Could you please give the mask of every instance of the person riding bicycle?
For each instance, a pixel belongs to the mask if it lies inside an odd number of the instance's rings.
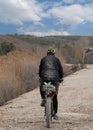
[[[57,120],[58,118],[57,114],[58,108],[58,103],[57,96],[58,94],[59,84],[62,80],[63,82],[63,68],[60,61],[55,55],[55,49],[51,48],[50,47],[47,51],[47,55],[42,58],[40,62],[39,69],[40,85],[40,92],[42,100],[41,105],[42,106],[46,105],[45,104],[45,96],[43,91],[42,90],[43,83],[46,81],[47,83],[47,81],[51,81],[51,82],[56,88],[56,92],[53,99],[54,114],[53,118]]]

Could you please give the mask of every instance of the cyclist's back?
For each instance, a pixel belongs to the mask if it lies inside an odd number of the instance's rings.
[[[49,55],[48,55],[44,57],[41,61],[40,72],[40,76],[42,79],[43,80],[54,80],[58,81],[59,79],[59,70],[58,59],[54,56],[56,55],[51,55],[53,54]]]

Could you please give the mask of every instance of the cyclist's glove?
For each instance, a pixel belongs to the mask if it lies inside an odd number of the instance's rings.
[[[59,83],[63,82],[63,79],[61,79],[60,78]]]

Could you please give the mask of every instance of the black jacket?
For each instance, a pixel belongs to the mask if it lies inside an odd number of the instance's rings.
[[[55,55],[51,54],[48,54],[48,55],[41,59],[40,65],[39,68],[39,77],[43,80],[51,80],[60,81],[58,80],[63,78],[63,69],[59,60],[56,56],[55,58]]]

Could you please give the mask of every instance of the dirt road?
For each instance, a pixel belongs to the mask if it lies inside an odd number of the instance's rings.
[[[50,130],[93,130],[93,66],[91,65],[92,66],[88,66],[88,68],[77,72],[72,75],[69,76],[64,79],[64,84],[60,86],[58,98],[59,100],[59,112],[58,110],[59,120],[57,121],[53,121]],[[44,109],[40,107],[41,98],[40,97],[39,93],[39,89],[35,89],[35,90],[20,96],[17,98],[8,102],[5,106],[0,107],[0,130],[47,130],[44,118]]]

